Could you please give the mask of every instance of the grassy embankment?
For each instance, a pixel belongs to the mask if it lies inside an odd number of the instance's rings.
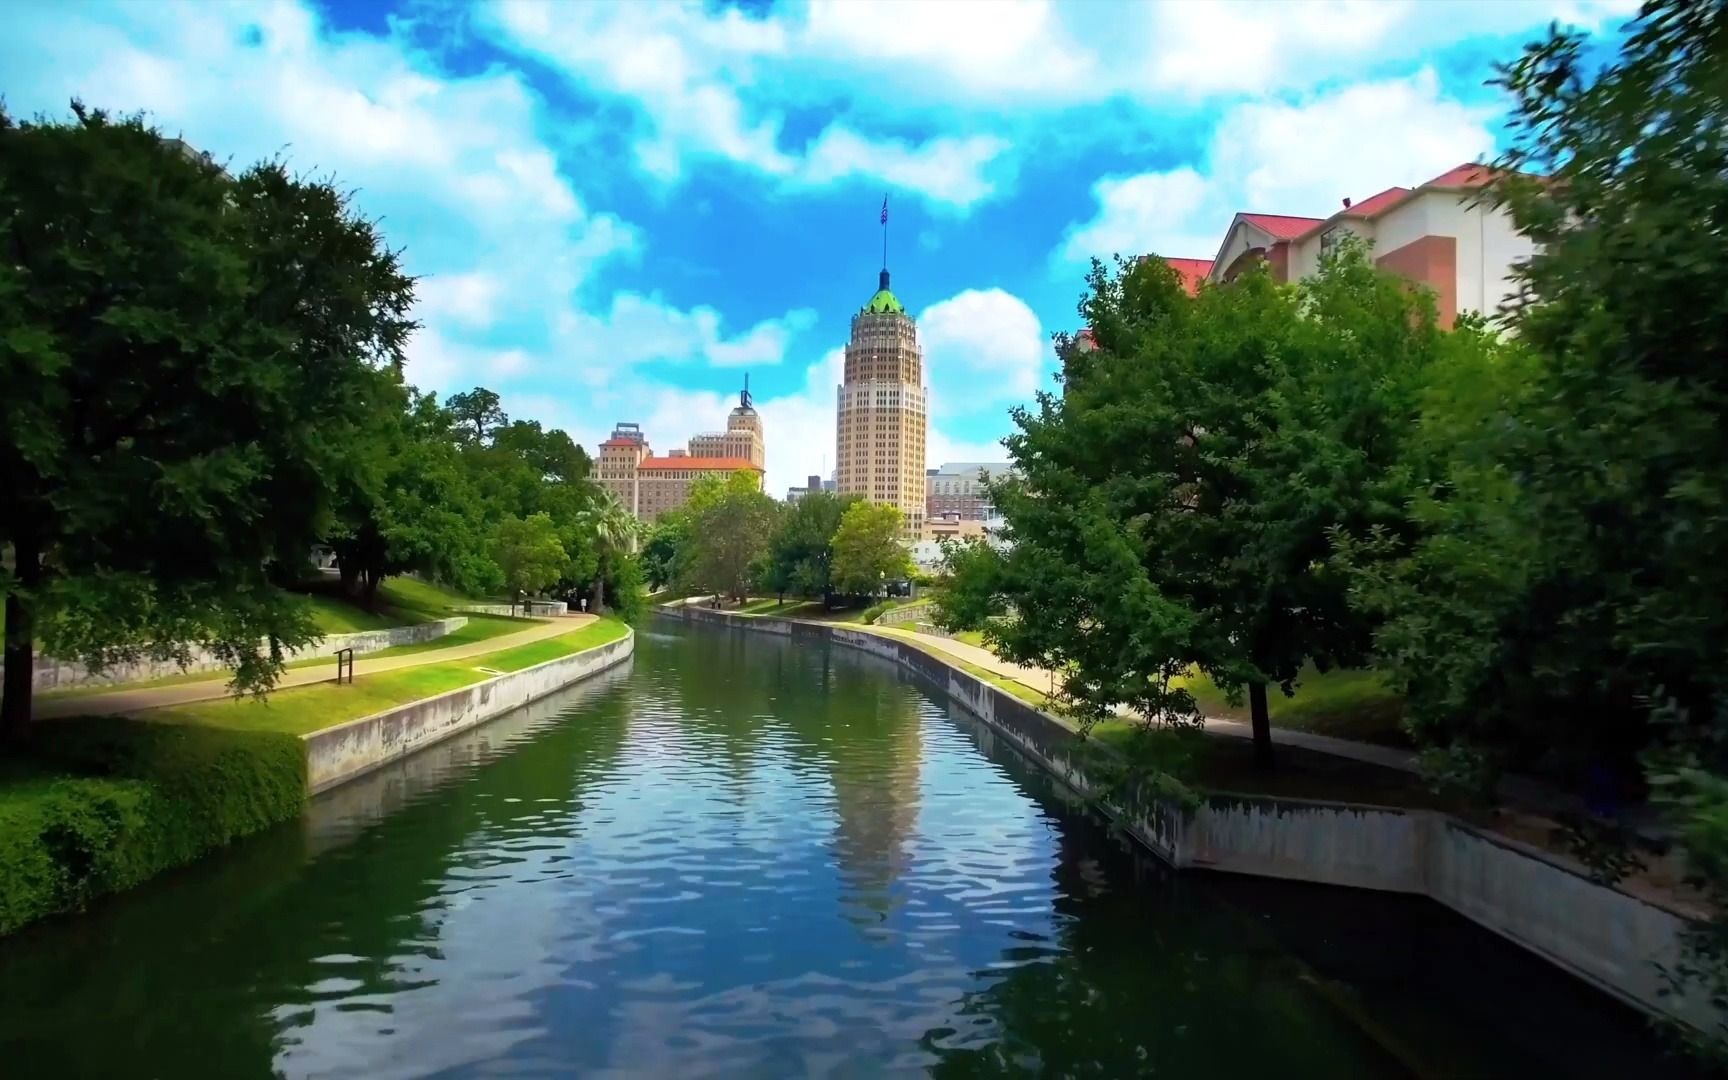
[[[474,601],[433,584],[405,578],[387,580],[379,589],[392,619],[407,620],[386,623],[391,626],[436,620],[460,613],[468,623],[447,635],[426,641],[357,654],[366,659],[388,658],[471,644],[513,633],[538,624],[539,620],[454,611],[456,606]],[[225,678],[222,672],[202,671],[118,684],[102,684],[44,692],[38,698],[67,698],[114,692],[120,689],[139,689],[210,681]],[[356,624],[374,616],[340,598],[320,595],[307,598],[314,608],[319,627],[324,633],[351,633],[330,627]],[[286,663],[288,670],[333,665],[333,655],[322,653]]]
[[[263,698],[228,698],[153,710],[143,716],[157,722],[205,725],[249,731],[272,731],[300,735],[492,678],[623,638],[629,629],[619,620],[605,617],[571,632],[522,645],[470,657],[356,677],[352,684],[320,683],[285,689]]]

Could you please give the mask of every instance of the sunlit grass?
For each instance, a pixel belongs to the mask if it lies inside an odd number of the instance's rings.
[[[519,646],[467,658],[356,677],[350,685],[325,682],[284,689],[265,698],[228,698],[152,710],[140,716],[151,721],[206,724],[252,730],[267,730],[304,734],[493,678],[488,671],[513,672],[615,640],[629,632],[627,626],[616,619],[604,618],[569,633]]]

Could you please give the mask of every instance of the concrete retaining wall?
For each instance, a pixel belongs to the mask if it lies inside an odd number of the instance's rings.
[[[426,699],[303,736],[307,753],[309,789],[315,794],[438,741],[502,715],[626,660],[633,653],[634,633],[622,639]]]
[[[825,639],[890,659],[946,693],[1035,763],[1099,806],[1147,848],[1178,869],[1200,869],[1425,895],[1648,1013],[1672,1016],[1699,1029],[1711,1029],[1724,1018],[1704,1000],[1665,995],[1659,969],[1679,961],[1687,917],[1620,889],[1596,883],[1580,868],[1553,854],[1480,829],[1443,813],[1353,804],[1215,794],[1191,811],[1129,793],[1109,793],[1087,775],[1087,757],[1095,752],[1068,728],[1012,695],[902,641],[844,628],[690,608],[668,613],[676,617],[798,638]]]
[[[39,658],[33,674],[34,689],[41,691],[144,681],[192,673],[229,671],[228,665],[203,648],[193,649],[191,663],[184,667],[174,661],[145,659],[110,666],[97,673],[80,664],[62,662],[46,657]],[[358,655],[388,648],[434,640],[467,625],[467,617],[454,617],[424,623],[344,634],[330,635],[300,650],[290,652],[289,659],[331,655],[339,649],[352,648]]]
[[[520,617],[524,616],[524,608],[522,604],[515,605],[505,604],[473,604],[460,606],[457,610],[471,613]],[[533,616],[559,617],[568,614],[568,604],[564,601],[531,600],[526,602],[526,615]]]

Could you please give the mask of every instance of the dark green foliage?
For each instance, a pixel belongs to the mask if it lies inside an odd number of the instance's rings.
[[[788,593],[806,597],[823,597],[833,591],[832,570],[834,537],[848,508],[862,498],[856,495],[841,496],[827,491],[812,491],[788,507],[771,537],[757,577],[760,588],[783,599]]]
[[[297,815],[305,803],[305,756],[300,740],[287,735],[98,718],[60,721],[40,729],[32,741],[29,765],[38,772],[0,781],[0,935],[46,915],[77,909],[95,897],[131,887],[158,873]]]
[[[845,505],[830,543],[832,554],[828,569],[832,591],[853,596],[877,595],[884,584],[904,580],[912,570],[911,558],[902,541],[906,521],[897,507],[859,500]]]
[[[657,591],[668,589],[679,579],[681,562],[690,554],[689,538],[691,525],[688,514],[681,509],[661,515],[648,530],[640,552],[644,575],[650,588]]]
[[[18,122],[0,113],[0,402],[0,544],[12,548],[14,573],[0,578],[7,604],[5,721],[14,734],[28,719],[34,639],[55,656],[101,664],[148,653],[167,659],[194,642],[209,645],[234,664],[240,687],[267,687],[280,669],[283,647],[307,642],[313,630],[302,608],[270,586],[298,569],[331,520],[332,482],[346,448],[371,414],[411,330],[412,285],[371,222],[361,219],[333,184],[294,177],[280,162],[264,162],[233,177],[134,118],[118,119],[76,105],[70,122]]]
[[[783,508],[761,490],[759,476],[746,472],[735,472],[723,476],[710,474],[694,482],[685,510],[690,526],[685,555],[680,557],[680,584],[691,592],[704,591],[742,600],[748,595]]]
[[[1120,265],[1113,275],[1096,264],[1081,308],[1098,348],[1088,353],[1064,347],[1063,391],[1014,414],[1019,430],[1006,441],[1018,474],[992,483],[992,494],[1007,523],[1003,551],[979,542],[950,549],[943,620],[983,630],[1006,658],[1059,672],[1064,703],[1085,722],[1106,719],[1122,704],[1159,723],[1192,723],[1194,699],[1172,681],[1194,667],[1231,694],[1246,691],[1254,705],[1257,748],[1271,755],[1265,705],[1269,685],[1289,691],[1307,662],[1323,670],[1362,662],[1371,626],[1348,606],[1346,574],[1329,564],[1331,531],[1400,523],[1404,507],[1397,466],[1425,372],[1441,339],[1430,300],[1372,266],[1359,244],[1347,243],[1325,260],[1318,278],[1279,286],[1262,270],[1189,298],[1169,265],[1155,259]]]

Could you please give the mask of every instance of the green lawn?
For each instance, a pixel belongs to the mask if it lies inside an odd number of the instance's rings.
[[[468,614],[468,624],[447,635],[424,642],[393,647],[368,653],[355,654],[357,659],[368,660],[421,653],[469,644],[517,632],[538,624],[539,620],[477,614]],[[37,695],[39,699],[72,698],[135,689],[180,685],[228,678],[231,673],[226,671],[204,671],[162,677],[157,679],[123,683],[97,685],[45,692]],[[334,665],[334,656],[324,653],[289,662],[286,666],[289,670]]]
[[[1387,685],[1379,673],[1368,670],[1335,670],[1322,674],[1310,667],[1299,676],[1294,697],[1286,697],[1276,688],[1269,688],[1268,701],[1271,722],[1277,727],[1385,745],[1405,747],[1410,743],[1400,724],[1403,710],[1401,697]],[[1233,705],[1224,693],[1203,676],[1191,676],[1185,683],[1204,715],[1244,721],[1251,719],[1246,701]]]
[[[150,711],[142,716],[152,721],[205,724],[249,730],[268,730],[304,734],[492,678],[485,670],[513,672],[622,637],[629,629],[619,620],[605,618],[568,634],[473,657],[357,677],[351,685],[325,682],[282,690],[265,698],[228,698]]]
[[[342,594],[335,578],[323,577],[307,583],[303,592],[304,601],[309,606],[316,626],[324,634],[350,633],[420,623],[447,617],[458,607],[479,601],[433,583],[406,577],[387,578],[379,587],[375,600],[376,610],[368,611],[353,599]]]

